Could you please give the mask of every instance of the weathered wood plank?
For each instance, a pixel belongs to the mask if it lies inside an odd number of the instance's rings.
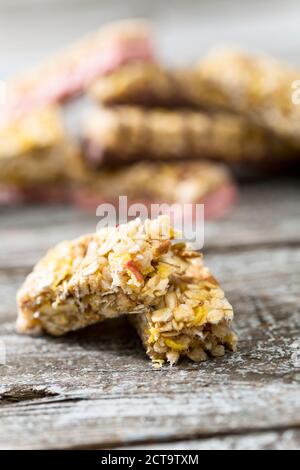
[[[141,446],[127,447],[126,450],[136,450],[140,449],[147,450],[170,450],[174,451],[179,450],[260,450],[300,450],[300,430],[289,430],[284,432],[275,432],[257,433],[239,436],[226,436],[207,439],[175,442],[174,443],[156,444],[150,444]]]
[[[206,233],[205,250],[214,252],[215,250],[222,251],[226,249],[252,247],[267,245],[284,245],[289,244],[300,245],[300,188],[299,181],[290,181],[283,184],[276,182],[262,182],[258,184],[245,186],[241,189],[240,200],[236,208],[229,217],[224,220],[206,223]],[[95,214],[90,214],[63,206],[37,207],[26,207],[15,209],[0,209],[0,237],[1,241],[0,252],[0,269],[8,267],[13,268],[23,266],[29,269],[45,252],[49,248],[63,239],[70,239],[95,230],[98,220]]]
[[[10,299],[0,310],[2,321],[0,339],[5,342],[7,349],[7,365],[1,368],[0,446],[18,448],[105,447],[138,442],[193,438],[235,433],[274,429],[281,430],[300,427],[300,366],[295,360],[295,343],[300,337],[299,292],[300,270],[300,248],[291,247],[230,252],[208,256],[208,261],[222,280],[236,309],[236,326],[241,338],[239,353],[199,365],[183,362],[176,368],[159,371],[152,369],[130,327],[123,321],[102,325],[58,339],[20,337],[15,334],[13,324],[14,310]],[[21,274],[12,270],[2,277],[7,286],[16,286],[21,279]]]

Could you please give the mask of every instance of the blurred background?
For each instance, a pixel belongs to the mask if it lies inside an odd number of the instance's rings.
[[[0,0],[0,78],[4,79],[18,71],[27,65],[38,61],[47,53],[54,51],[84,33],[97,28],[103,23],[113,20],[132,17],[144,17],[153,21],[162,58],[174,63],[186,62],[202,55],[210,46],[220,42],[234,43],[255,51],[263,51],[300,65],[299,45],[300,2],[296,0],[239,0],[112,0]]]

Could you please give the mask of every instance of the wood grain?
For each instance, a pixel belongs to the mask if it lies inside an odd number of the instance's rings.
[[[10,209],[1,212],[0,245],[0,339],[6,345],[7,363],[0,367],[0,448],[99,448],[143,446],[147,448],[201,449],[206,448],[300,448],[300,362],[296,348],[300,339],[300,225],[299,210],[300,188],[298,182],[289,181],[286,185],[275,183],[262,183],[243,187],[239,206],[229,219],[209,224],[206,231],[207,262],[221,281],[236,311],[236,328],[240,337],[239,352],[199,365],[184,361],[175,368],[164,367],[160,372],[152,368],[134,332],[124,319],[107,323],[57,339],[46,337],[34,338],[16,335],[14,328],[16,314],[15,293],[33,264],[52,243],[93,229],[96,217],[62,207]]]
[[[287,430],[289,431],[279,432],[251,433],[240,436],[226,436],[207,439],[184,441],[160,444],[150,444],[143,446],[137,446],[127,447],[126,450],[161,450],[182,451],[199,450],[299,450],[299,444],[300,434],[299,430]]]

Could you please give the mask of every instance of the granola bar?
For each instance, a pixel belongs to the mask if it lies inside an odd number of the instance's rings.
[[[175,233],[167,216],[162,216],[155,220],[146,220],[144,224],[138,219],[120,227],[103,229],[97,233],[84,236],[72,242],[64,242],[49,252],[44,259],[40,261],[25,282],[18,294],[19,315],[17,325],[20,332],[34,333],[42,329],[56,336],[129,312],[143,340],[148,354],[155,363],[169,362],[174,365],[181,356],[187,356],[194,361],[203,361],[210,355],[214,357],[222,356],[225,352],[225,348],[236,350],[236,336],[231,327],[233,316],[233,310],[217,282],[203,263],[202,255],[193,251],[183,242],[175,241]]]
[[[118,208],[119,195],[127,195],[129,206],[137,202],[145,204],[148,208],[152,203],[167,203],[174,206],[174,210],[180,218],[180,212],[186,203],[193,204],[201,203],[205,205],[205,212],[206,218],[220,217],[228,213],[236,199],[236,189],[229,171],[226,167],[220,164],[202,161],[204,162],[162,163],[142,162],[111,169],[103,169],[97,172],[88,171],[83,169],[79,172],[73,194],[73,200],[77,206],[94,210],[101,203],[109,203]],[[191,216],[195,216],[195,210]]]
[[[53,107],[47,107],[33,112],[20,119],[0,127],[0,183],[3,184],[13,185],[17,187],[31,187],[35,185],[40,185],[46,182],[51,183],[62,181],[65,177],[65,171],[66,163],[72,155],[73,149],[65,135],[59,111]]]
[[[166,256],[172,260],[171,241],[175,236],[168,217],[161,216],[159,219],[143,223],[138,219],[124,225],[103,229],[70,242],[63,242],[49,252],[36,266],[18,293],[18,304],[19,308],[18,327],[20,331],[28,333],[42,329],[53,335],[59,336],[105,319],[115,317],[123,313],[138,313],[147,311],[151,306],[155,306],[168,289],[171,275],[176,272],[178,266],[166,262]]]
[[[121,66],[132,61],[148,61],[153,59],[153,49],[150,31],[147,22],[136,20],[131,20],[103,26],[97,31],[88,35],[62,52],[56,54],[51,58],[46,59],[45,62],[17,77],[8,84],[9,98],[5,111],[1,116],[2,120],[13,119],[39,106],[62,101],[82,93],[96,77],[109,73]]]
[[[201,106],[194,88],[198,89],[199,83],[196,79],[195,71],[193,68],[187,69],[171,69],[156,63],[139,62],[124,65],[107,76],[100,77],[92,83],[89,90],[89,94],[96,102],[106,105],[140,105],[150,107],[160,107],[173,108],[181,106],[192,107],[197,107]]]
[[[142,160],[197,160],[209,159],[218,160],[233,164],[247,162],[258,166],[270,166],[270,162],[275,167],[283,161],[298,158],[298,152],[284,141],[275,137],[272,133],[249,122],[240,117],[224,113],[214,113],[210,114],[185,110],[177,111],[150,109],[145,109],[134,107],[121,106],[119,107],[95,110],[86,121],[83,133],[83,147],[86,159],[90,166],[98,168],[105,164],[125,163]]]
[[[197,74],[202,85],[199,91],[199,99],[205,105],[221,108],[237,112],[270,129],[276,134],[290,140],[299,148],[300,142],[300,106],[295,104],[292,99],[293,90],[292,84],[300,79],[300,72],[269,57],[252,55],[237,50],[222,48],[213,51],[198,65]]]

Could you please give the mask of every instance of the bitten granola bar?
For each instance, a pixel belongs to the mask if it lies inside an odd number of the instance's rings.
[[[121,66],[132,61],[149,61],[153,59],[153,50],[150,30],[146,22],[135,20],[131,20],[103,26],[97,31],[87,36],[68,48],[48,59],[43,63],[25,73],[9,83],[9,97],[5,112],[1,115],[0,119],[11,120],[37,107],[62,101],[82,93],[96,77],[109,73]]]
[[[168,163],[142,162],[111,169],[101,169],[97,172],[92,172],[82,168],[79,172],[73,193],[73,201],[80,207],[94,209],[101,203],[111,203],[118,209],[119,195],[126,195],[128,199],[128,206],[137,203],[143,203],[148,207],[154,203],[166,203],[174,206],[174,213],[175,219],[180,217],[180,212],[184,204],[204,204],[206,218],[214,218],[224,216],[232,207],[236,198],[236,188],[229,171],[226,167],[220,164],[202,161],[204,162]],[[195,216],[195,206],[190,217]]]
[[[166,360],[174,365],[182,354],[197,362],[206,359],[208,354],[221,357],[225,352],[225,347],[234,350],[236,346],[236,337],[230,327],[233,316],[233,311],[218,284],[204,265],[201,254],[193,251],[183,242],[176,242],[174,231],[167,216],[162,216],[155,220],[146,220],[143,225],[139,219],[118,227],[102,229],[98,233],[82,237],[72,242],[64,242],[49,252],[44,259],[39,262],[18,293],[18,301],[19,313],[17,325],[20,332],[34,333],[42,329],[53,335],[62,335],[66,333],[124,313],[129,313],[138,329],[149,355],[154,362],[162,363]]]
[[[230,114],[218,113],[211,114],[189,111],[148,110],[136,107],[121,106],[116,108],[95,110],[86,121],[84,130],[83,147],[87,162],[94,167],[100,167],[105,164],[125,163],[142,160],[193,160],[214,159],[234,164],[248,162],[254,165],[275,165],[288,158],[295,158],[295,150],[290,148],[284,141],[275,137],[272,133],[246,121],[242,118]]]

